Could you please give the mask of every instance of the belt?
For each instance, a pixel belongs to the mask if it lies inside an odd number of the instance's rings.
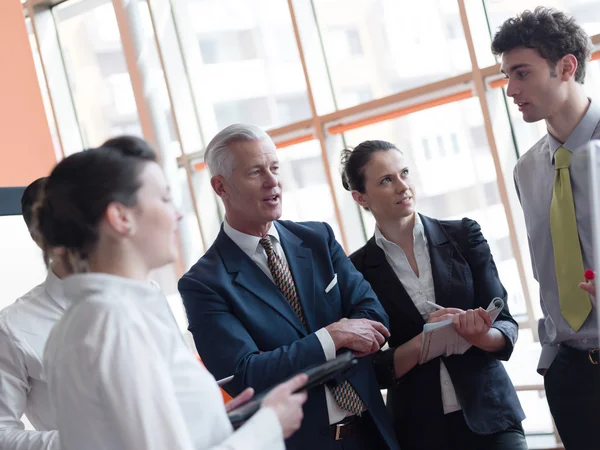
[[[560,345],[560,350],[570,355],[577,357],[582,357],[587,359],[591,364],[595,365],[599,364],[600,358],[599,348],[595,348],[588,350],[578,349],[571,347],[567,345]]]
[[[346,418],[340,422],[330,425],[331,435],[332,439],[336,440],[342,440],[358,433],[364,426],[364,421],[363,417],[353,415]]]

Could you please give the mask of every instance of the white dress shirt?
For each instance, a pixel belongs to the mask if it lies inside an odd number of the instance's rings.
[[[436,310],[424,302],[428,301],[435,304],[435,295],[433,278],[427,240],[419,214],[415,214],[415,223],[413,232],[414,251],[419,273],[418,277],[412,269],[404,252],[399,246],[385,238],[377,226],[375,230],[375,237],[376,243],[384,252],[387,260],[423,318],[427,322],[429,314]],[[440,374],[442,401],[445,414],[461,410],[451,378],[444,363],[440,360]]]
[[[232,228],[225,219],[223,226],[224,231],[227,235],[245,254],[249,256],[268,277],[273,283],[274,280],[268,265],[267,255],[265,249],[260,243],[260,238],[240,232]],[[332,394],[329,388],[325,387],[326,400],[330,424],[334,424],[341,421],[347,416],[352,414],[339,407]],[[314,332],[322,346],[327,361],[336,358],[336,353],[335,345],[329,333],[324,327]],[[287,264],[287,260],[284,252],[281,246],[277,230],[273,221],[267,234],[269,235],[275,251],[285,264]]]
[[[151,284],[106,274],[88,273],[69,276],[64,282],[65,295],[72,300],[72,305],[50,334],[44,356],[50,398],[55,411],[62,444],[65,450],[154,450],[257,449],[284,450],[284,444],[281,427],[272,408],[263,408],[235,433],[227,417],[220,391],[213,377],[192,354],[183,339],[162,293]]]
[[[52,328],[63,315],[69,304],[63,293],[63,282],[50,270],[46,280],[0,312],[0,450],[58,450],[60,446],[57,424],[49,400],[46,379],[42,363],[45,344]],[[24,413],[37,431],[25,430],[21,419]]]

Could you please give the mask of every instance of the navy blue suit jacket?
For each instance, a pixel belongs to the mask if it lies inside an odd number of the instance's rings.
[[[508,360],[517,341],[518,327],[506,305],[493,325],[506,337],[506,346],[497,353],[489,353],[472,346],[465,354],[435,359],[423,365],[418,365],[399,379],[395,379],[393,369],[393,349],[403,344],[422,332],[425,322],[387,260],[383,251],[372,237],[367,244],[349,257],[370,283],[390,317],[390,351],[382,352],[375,358],[376,371],[382,387],[388,387],[387,406],[391,413],[398,440],[403,449],[446,449],[447,445],[445,441],[440,379],[440,360],[444,361],[452,381],[466,421],[471,430],[479,434],[493,434],[521,422],[524,417],[516,392],[500,360]],[[467,309],[486,308],[494,297],[507,298],[506,292],[500,280],[488,245],[477,223],[469,218],[458,221],[441,221],[421,215],[430,255],[436,303],[448,307]]]
[[[343,318],[366,318],[388,324],[388,317],[369,284],[352,264],[335,238],[330,227],[325,223],[279,221],[275,223],[307,322],[306,330],[277,287],[265,274],[222,230],[209,250],[182,278],[178,284],[197,349],[204,363],[217,379],[235,374],[234,379],[224,387],[234,397],[248,386],[260,392],[290,377],[308,366],[325,362],[325,356],[315,331]],[[304,408],[304,419],[300,430],[285,443],[289,449],[327,449],[332,444],[324,388],[311,390]],[[390,448],[398,448],[390,420],[381,396],[372,363],[372,357],[365,357],[347,377],[366,405],[381,435]],[[336,274],[338,282],[329,292],[324,291]]]

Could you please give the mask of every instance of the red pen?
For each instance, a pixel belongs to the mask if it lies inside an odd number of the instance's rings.
[[[593,281],[595,277],[595,274],[593,270],[589,269],[587,270],[586,270],[584,274],[584,279],[585,277],[586,281]]]

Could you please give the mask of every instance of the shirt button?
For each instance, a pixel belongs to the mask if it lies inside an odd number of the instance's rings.
[[[585,344],[589,341],[587,339],[583,339],[582,343],[583,342]]]
[[[419,290],[419,294],[423,294],[423,291],[421,290]]]
[[[448,385],[449,384],[447,380],[446,382],[445,380],[444,385]]]

